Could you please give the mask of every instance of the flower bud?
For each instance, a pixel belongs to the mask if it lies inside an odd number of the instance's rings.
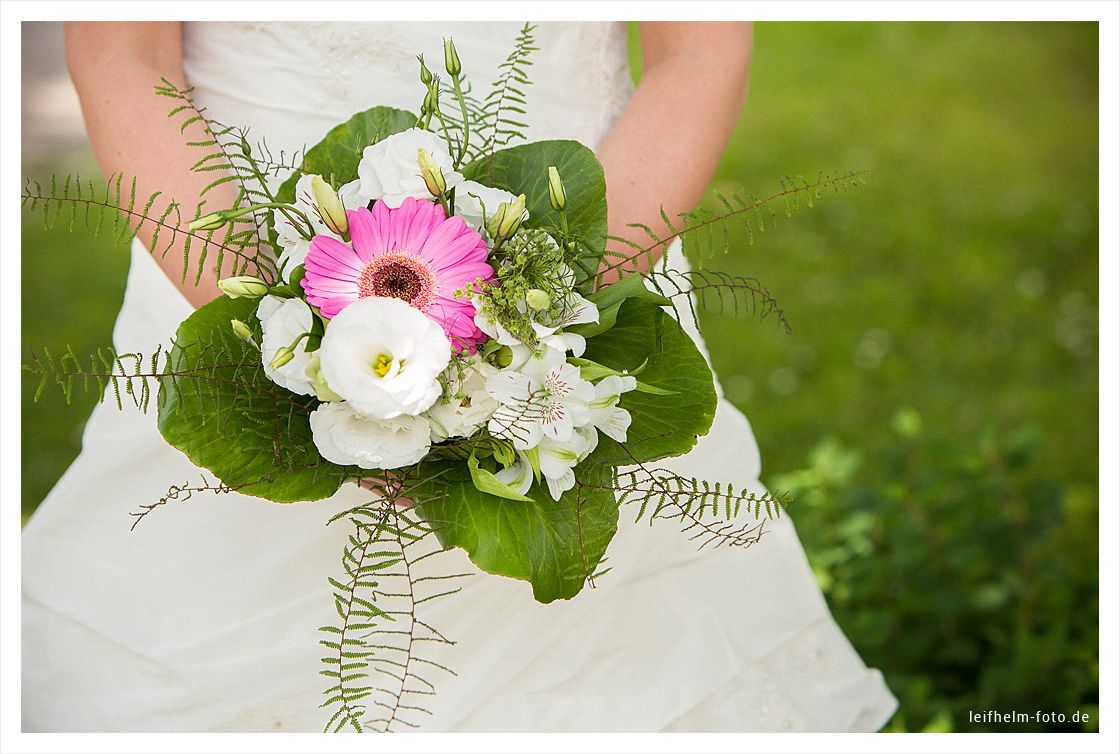
[[[235,276],[220,280],[217,285],[229,298],[260,298],[268,292],[269,286],[264,280],[251,276]]]
[[[430,86],[433,80],[433,75],[426,65],[422,53],[416,56],[420,64],[420,81],[426,86]]]
[[[305,373],[317,398],[322,401],[337,401],[342,398],[330,388],[325,379],[322,373],[318,355],[316,354],[308,360],[308,364]]]
[[[551,298],[548,293],[540,289],[532,288],[527,291],[525,298],[528,306],[537,311],[545,311],[551,306]]]
[[[278,369],[291,361],[295,357],[292,348],[284,346],[278,349],[270,364],[272,369]]]
[[[199,217],[188,224],[187,228],[188,232],[204,231],[215,230],[224,226],[228,222],[224,212],[215,212]]]
[[[320,217],[328,229],[340,236],[345,236],[348,231],[348,221],[345,209],[336,191],[319,175],[313,175],[311,181],[312,194],[319,211]]]
[[[512,362],[513,356],[513,352],[511,348],[507,346],[501,346],[492,356],[492,363],[499,368],[507,368]]]
[[[438,98],[439,94],[438,79],[436,82],[428,85],[428,91],[424,99],[422,106],[422,110],[427,113],[435,113],[438,109]]]
[[[446,181],[441,169],[429,153],[422,148],[418,150],[418,162],[421,172],[421,176],[429,192],[436,198],[442,197],[446,190]]]
[[[564,211],[566,204],[566,193],[565,188],[558,171],[555,166],[548,166],[548,190],[550,203],[554,210],[559,211]]]
[[[495,212],[487,220],[487,232],[496,243],[501,243],[513,236],[520,227],[525,210],[526,196],[522,194],[512,202],[502,202]]]
[[[240,340],[249,343],[254,343],[254,341],[251,329],[242,321],[238,319],[231,319],[231,327],[235,336]]]
[[[449,38],[444,40],[445,66],[448,75],[452,77],[458,77],[461,73],[461,65],[453,40]]]

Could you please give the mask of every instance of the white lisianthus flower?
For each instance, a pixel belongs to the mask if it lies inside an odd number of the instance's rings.
[[[574,467],[584,460],[594,450],[598,443],[598,434],[592,426],[583,426],[575,429],[568,440],[562,442],[546,437],[538,447],[540,471],[547,483],[550,494],[554,500],[559,500],[562,494],[575,485]]]
[[[486,388],[491,397],[501,404],[487,423],[491,435],[511,441],[516,449],[525,450],[535,447],[545,438],[565,442],[571,437],[575,428],[587,423],[588,405],[595,397],[594,385],[580,377],[580,369],[564,362],[550,366],[542,360],[529,359],[528,372],[510,369],[502,370],[487,379]],[[543,366],[543,373],[538,371]]]
[[[279,259],[281,275],[285,278],[299,265],[303,263],[310,247],[310,239],[305,239],[290,218],[280,209],[276,207],[273,211],[273,224],[277,234],[277,239],[282,251]],[[341,241],[341,237],[331,231],[323,221],[322,214],[317,206],[311,184],[316,175],[304,174],[297,182],[295,189],[295,201],[293,207],[307,217],[314,235],[326,235]],[[356,181],[342,187],[339,191],[339,197],[346,209],[354,209],[366,202],[360,202],[354,189],[357,185]]]
[[[629,412],[618,405],[622,393],[635,389],[637,382],[634,377],[611,375],[600,380],[595,386],[595,396],[589,405],[589,422],[597,429],[618,442],[625,442],[632,418]]]
[[[423,149],[442,172],[448,191],[458,185],[464,177],[453,169],[453,161],[442,138],[429,131],[418,128],[412,128],[390,136],[364,149],[358,168],[361,195],[374,200],[383,200],[389,208],[398,208],[406,198],[430,199],[431,195],[422,177],[419,162],[419,150]]]
[[[486,391],[486,381],[492,375],[497,373],[498,369],[475,354],[468,363],[457,366],[453,363],[444,374],[449,383],[450,399],[439,399],[426,414],[431,423],[431,438],[433,442],[440,442],[450,437],[470,437],[487,422],[499,405]]]
[[[341,465],[355,465],[365,469],[394,469],[415,464],[426,456],[430,447],[428,420],[421,416],[401,416],[387,420],[370,419],[354,412],[349,404],[343,401],[320,404],[310,416],[313,439],[317,449],[326,460]]]
[[[313,313],[303,300],[296,298],[283,298],[270,295],[262,298],[257,308],[257,316],[262,326],[261,356],[265,373],[273,382],[295,393],[305,395],[315,395],[322,400],[337,400],[338,396],[325,385],[321,378],[319,352],[310,352],[305,351],[306,340],[300,342],[293,351],[291,360],[276,369],[271,364],[279,349],[288,347],[302,334],[311,330]]]
[[[513,203],[517,197],[508,191],[483,185],[474,181],[464,180],[457,188],[455,198],[455,214],[462,217],[466,223],[485,236],[487,232],[485,228],[485,220],[492,216],[502,203]],[[522,216],[522,221],[528,219],[529,215],[527,209]]]
[[[400,299],[370,296],[362,298],[348,306],[330,320],[319,350],[322,371],[328,385],[357,412],[369,418],[385,420],[404,415],[416,415],[428,409],[443,393],[438,377],[450,361],[451,345],[439,324]]]

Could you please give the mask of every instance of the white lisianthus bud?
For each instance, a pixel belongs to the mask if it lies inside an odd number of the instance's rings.
[[[417,58],[420,64],[420,80],[426,87],[432,84],[433,80],[433,75],[426,65],[423,55],[419,54]]]
[[[454,78],[461,74],[461,64],[453,40],[449,38],[444,40],[445,66],[448,75]]]
[[[321,218],[324,224],[333,232],[344,237],[348,231],[348,222],[345,208],[339,197],[338,193],[318,174],[311,177],[311,190]]]
[[[537,311],[545,311],[551,306],[551,298],[548,293],[540,289],[532,288],[527,291],[526,296],[526,302],[528,306]]]
[[[418,151],[418,164],[420,168],[420,174],[429,192],[435,198],[443,197],[447,187],[445,178],[440,167],[428,152],[421,147]]]
[[[238,319],[231,319],[231,327],[234,334],[239,340],[255,345],[252,332],[248,326],[242,321]]]
[[[566,206],[566,191],[556,166],[548,166],[548,190],[550,203],[554,210],[559,211],[563,211]]]
[[[487,232],[494,241],[499,244],[507,240],[514,235],[521,225],[526,204],[526,196],[522,194],[511,202],[503,202],[489,218],[487,224]]]
[[[200,217],[189,223],[187,228],[188,232],[205,231],[214,230],[223,227],[228,221],[224,212],[214,212]]]
[[[437,83],[432,83],[429,87],[422,104],[422,112],[433,113],[438,111],[439,107],[438,103],[439,91]]]
[[[273,370],[277,370],[281,367],[292,361],[294,357],[294,351],[289,347],[285,346],[280,348],[279,348],[270,362],[270,368]]]
[[[268,292],[269,286],[264,280],[251,276],[233,276],[219,281],[218,285],[225,295],[231,298],[260,298]]]

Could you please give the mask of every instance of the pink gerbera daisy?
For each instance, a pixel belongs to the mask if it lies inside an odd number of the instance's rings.
[[[363,208],[347,211],[351,244],[346,244],[330,236],[319,235],[313,238],[304,262],[305,276],[301,282],[310,303],[329,319],[360,298],[370,296],[395,297],[405,301],[439,323],[455,346],[473,351],[486,337],[474,322],[475,308],[469,300],[455,297],[455,292],[479,279],[491,280],[494,270],[486,261],[487,248],[481,236],[458,216],[447,217],[442,207],[432,202],[406,198],[399,208],[390,208],[379,200],[371,210]]]

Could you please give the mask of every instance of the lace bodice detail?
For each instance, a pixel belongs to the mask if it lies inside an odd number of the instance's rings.
[[[256,138],[265,138],[272,149],[290,151],[315,144],[331,126],[366,108],[382,104],[417,112],[423,95],[416,55],[422,53],[434,71],[443,72],[442,37],[454,37],[465,73],[477,96],[485,93],[498,74],[499,65],[511,51],[522,24],[506,22],[372,23],[203,22],[185,24],[184,68],[199,103],[207,107],[209,116],[228,124],[248,127]],[[529,73],[533,83],[527,89],[526,135],[531,139],[572,138],[596,147],[621,111],[633,90],[628,65],[626,28],[624,23],[541,23],[534,32],[537,47]]]

